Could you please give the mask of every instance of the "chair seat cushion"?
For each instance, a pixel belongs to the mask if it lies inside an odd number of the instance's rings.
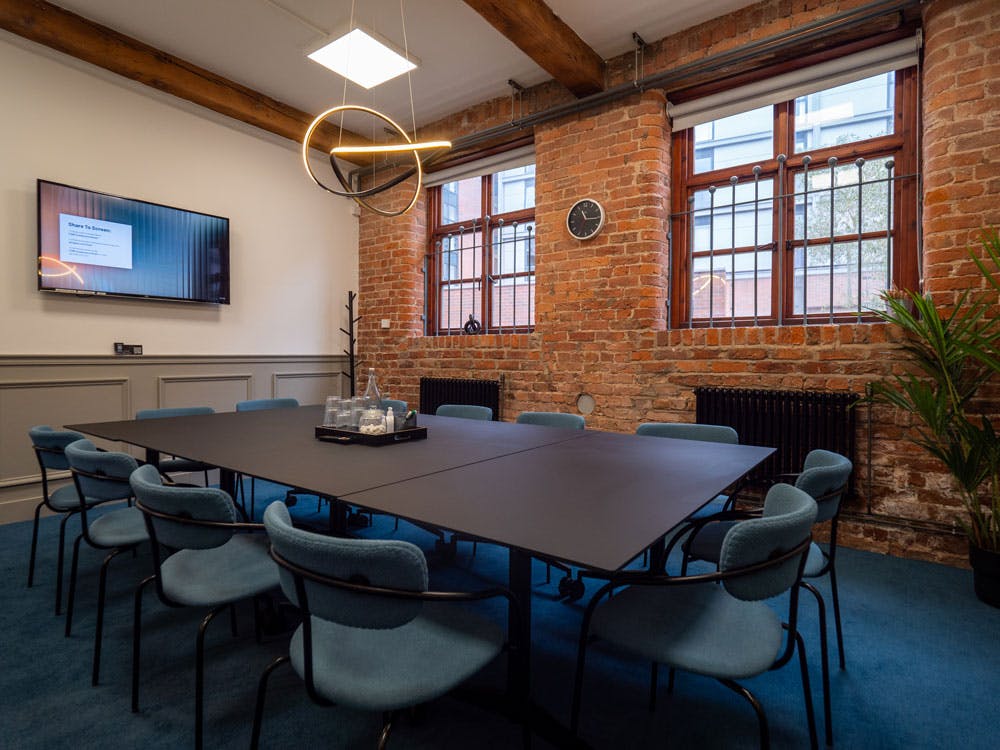
[[[314,683],[319,694],[336,703],[364,710],[387,711],[419,704],[443,695],[480,670],[500,652],[504,641],[502,628],[456,604],[425,603],[419,616],[400,627],[381,630],[354,628],[313,617]],[[292,666],[300,676],[304,675],[303,633],[301,625],[292,638],[290,652]]]
[[[158,465],[159,470],[164,473],[177,472],[199,472],[209,470],[213,468],[201,462],[187,459],[174,457],[161,459]]]
[[[821,549],[816,543],[811,543],[809,551],[803,572],[803,577],[815,577],[824,574],[823,571],[827,561],[825,556]]]
[[[720,585],[710,583],[672,586],[639,586],[629,588],[615,595],[596,610],[592,623],[592,633],[643,659],[716,678],[740,679],[760,674],[772,666],[782,646],[783,632],[780,618],[766,603],[741,601],[728,594]]]
[[[278,567],[269,556],[267,537],[262,534],[236,534],[226,543],[214,548],[180,550],[164,560],[161,566],[162,586],[167,597],[176,603],[187,606],[212,607],[245,599],[278,586]]]
[[[74,484],[67,484],[56,489],[49,494],[49,505],[56,510],[64,512],[79,509],[79,497]]]
[[[105,513],[95,518],[88,526],[88,533],[92,541],[96,544],[103,547],[119,547],[137,544],[149,540],[144,520],[141,511],[133,507],[125,507]]]

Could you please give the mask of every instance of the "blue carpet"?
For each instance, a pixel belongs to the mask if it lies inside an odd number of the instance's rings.
[[[132,588],[150,569],[148,551],[116,559],[111,566],[101,686],[89,686],[98,569],[103,555],[84,546],[73,637],[63,638],[64,619],[53,615],[57,519],[46,519],[42,524],[34,588],[25,587],[31,524],[21,523],[0,527],[0,626],[3,634],[0,678],[0,748],[176,748],[192,746],[194,643],[200,612],[166,609],[150,593],[145,600],[141,712],[128,711]],[[975,600],[969,571],[843,549],[839,561],[848,670],[832,669],[836,748],[996,748],[1000,673],[1000,612]],[[648,666],[595,646],[588,657],[581,735],[596,748],[756,748],[756,723],[749,705],[712,680],[680,673],[673,696],[662,685],[657,711],[646,711]],[[209,633],[206,664],[206,748],[248,747],[257,679],[264,667],[285,648],[288,636],[272,636],[255,645],[249,605],[240,610],[240,637],[233,639],[225,622],[214,623]],[[374,748],[381,717],[361,712],[313,706],[291,670],[279,670],[272,679],[261,746],[273,748]],[[583,605],[555,601],[555,584],[545,586],[545,566],[536,562],[533,607],[533,695],[559,719],[568,719],[576,644]],[[390,748],[520,748],[520,730],[506,719],[448,696],[397,722]],[[768,711],[774,748],[804,748],[808,743],[797,667],[793,664],[745,682]],[[435,587],[484,587],[506,578],[506,552],[483,544],[473,560],[469,543],[463,543],[450,564],[429,555]],[[802,601],[802,628],[811,662],[815,706],[822,736],[822,712],[815,608],[806,597]],[[405,523],[394,533],[392,518],[376,516],[374,526],[358,533],[408,539],[431,551],[434,537]],[[327,511],[305,496],[292,511],[299,521],[324,523]],[[505,669],[500,661],[475,678],[478,685],[502,687]],[[278,486],[257,482],[257,513],[283,493]],[[486,608],[500,617],[500,606]]]

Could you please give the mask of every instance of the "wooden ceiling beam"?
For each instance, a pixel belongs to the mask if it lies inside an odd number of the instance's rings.
[[[602,91],[605,87],[604,60],[541,0],[463,0],[466,4],[477,12],[503,35],[575,95],[581,97]]]
[[[313,119],[311,115],[154,47],[42,0],[0,0],[0,28],[164,92],[293,141],[300,143]],[[336,144],[341,135],[338,127],[326,123],[320,127],[314,140],[320,147]],[[371,141],[344,129],[342,145],[367,145]],[[368,158],[362,156],[357,162],[365,163]]]

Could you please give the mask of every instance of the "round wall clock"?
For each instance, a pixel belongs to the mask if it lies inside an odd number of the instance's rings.
[[[605,213],[603,207],[594,199],[586,198],[578,201],[569,209],[566,220],[567,228],[571,235],[580,240],[588,240],[597,235],[603,227],[605,220]]]

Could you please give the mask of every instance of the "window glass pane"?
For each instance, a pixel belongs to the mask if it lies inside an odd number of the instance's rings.
[[[480,286],[480,281],[443,284],[440,288],[439,330],[451,329],[460,331],[468,321],[471,314],[475,320],[482,324],[482,312]]]
[[[795,239],[800,240],[805,237],[818,239],[829,238],[832,230],[835,236],[856,235],[860,231],[864,233],[889,231],[892,212],[889,203],[888,172],[886,165],[889,159],[885,157],[864,162],[860,168],[853,162],[831,168],[823,163],[809,170],[808,192],[804,191],[805,181],[802,171],[795,175]]]
[[[491,327],[518,328],[526,328],[534,325],[534,302],[535,280],[534,275],[513,277],[493,277],[491,284],[492,304]]]
[[[439,267],[439,278],[443,281],[472,278],[480,275],[482,268],[482,255],[480,243],[481,232],[473,230],[449,234],[442,237],[436,245]]]
[[[742,164],[753,164],[770,159],[774,156],[773,138],[774,118],[772,105],[763,107],[696,126],[694,130],[695,142],[695,174]]]
[[[880,292],[889,286],[887,271],[889,264],[889,253],[885,238],[869,240],[834,243],[831,262],[831,245],[810,245],[805,253],[802,247],[797,248],[795,254],[793,311],[797,315],[802,315],[805,301],[805,315],[828,315],[832,313],[865,313],[872,308],[883,308],[884,304],[879,298]]]
[[[771,311],[771,292],[772,286],[771,251],[720,254],[695,258],[693,264],[692,295],[692,314],[694,319],[716,319],[736,317],[756,317],[769,315]]]
[[[514,222],[501,225],[493,229],[491,234],[492,248],[492,271],[493,275],[530,272],[534,272],[535,256],[535,222]]]
[[[496,215],[535,207],[535,168],[533,164],[515,168],[494,174],[492,180],[493,203],[491,213]]]
[[[441,224],[450,224],[477,218],[482,215],[482,177],[473,177],[458,181],[447,183],[441,186]]]
[[[753,182],[739,184],[735,187],[728,185],[715,189],[714,194],[706,189],[694,192],[693,214],[694,226],[694,252],[742,247],[766,245],[772,241],[773,180],[758,181],[756,188]]]
[[[794,103],[795,121],[795,150],[799,153],[812,149],[851,143],[894,133],[894,72],[889,72],[797,98]]]

